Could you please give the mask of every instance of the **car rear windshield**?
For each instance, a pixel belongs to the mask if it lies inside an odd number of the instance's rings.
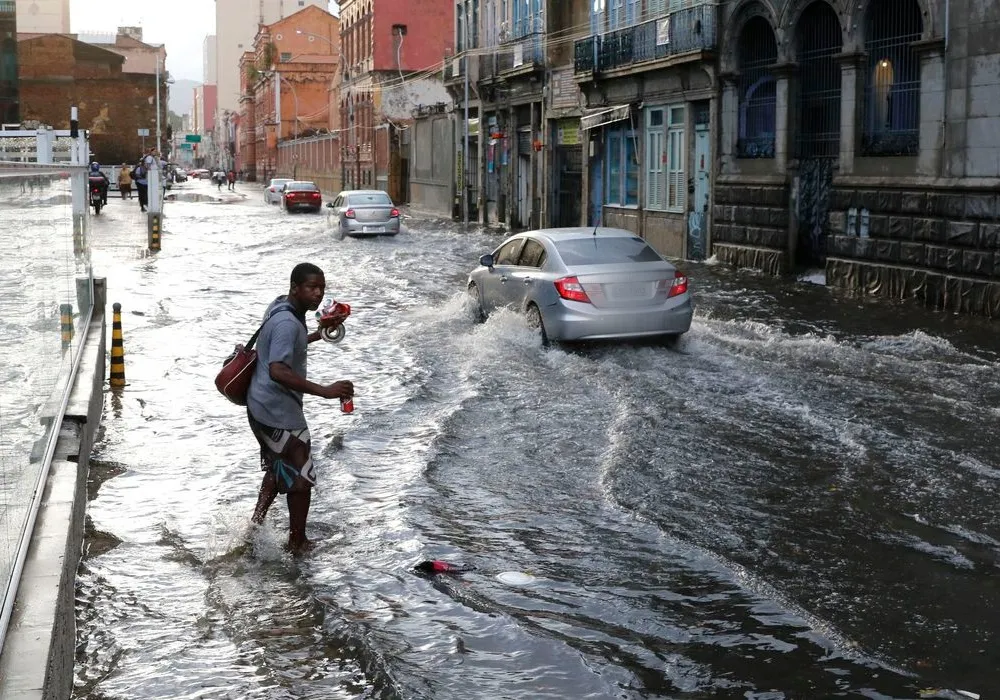
[[[315,191],[319,189],[314,183],[308,182],[293,182],[286,185],[286,189],[292,190],[309,191]]]
[[[386,193],[376,192],[371,193],[357,194],[349,194],[349,204],[353,206],[374,205],[381,205],[392,206],[392,201]]]
[[[643,239],[636,237],[602,237],[598,235],[559,241],[555,241],[555,248],[567,266],[640,262],[655,262],[663,260]]]

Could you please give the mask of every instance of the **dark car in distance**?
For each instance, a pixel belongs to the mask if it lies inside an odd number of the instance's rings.
[[[289,212],[304,210],[315,212],[320,212],[322,205],[322,195],[316,183],[305,181],[293,181],[285,184],[282,193],[282,206]]]

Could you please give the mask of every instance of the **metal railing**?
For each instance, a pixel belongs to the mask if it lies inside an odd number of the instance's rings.
[[[574,44],[574,69],[576,73],[608,71],[640,64],[694,51],[714,50],[717,46],[717,25],[716,8],[714,4],[700,4],[634,25],[577,40]]]
[[[446,57],[444,63],[444,72],[443,81],[447,84],[451,84],[463,80],[467,71],[468,59],[466,52],[462,52],[453,56]]]
[[[0,336],[0,363],[5,375],[0,403],[0,565],[3,605],[0,614],[0,646],[4,638],[62,420],[82,353],[83,344],[93,311],[93,281],[89,249],[89,211],[86,200],[87,166],[55,166],[0,163],[0,276],[0,322],[5,330]]]
[[[519,37],[503,44],[497,56],[497,71],[501,73],[528,68],[541,68],[544,64],[544,34],[540,32],[534,32]]]

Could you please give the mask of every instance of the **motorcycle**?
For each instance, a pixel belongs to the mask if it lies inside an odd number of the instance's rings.
[[[99,215],[103,204],[103,195],[101,189],[98,185],[91,185],[90,190],[90,203],[94,208],[95,215]]]

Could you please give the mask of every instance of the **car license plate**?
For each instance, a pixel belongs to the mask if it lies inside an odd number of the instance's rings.
[[[382,231],[382,227],[376,226],[363,226],[363,233],[377,233]]]
[[[619,300],[627,300],[649,298],[650,283],[617,283],[608,285],[609,298]]]

